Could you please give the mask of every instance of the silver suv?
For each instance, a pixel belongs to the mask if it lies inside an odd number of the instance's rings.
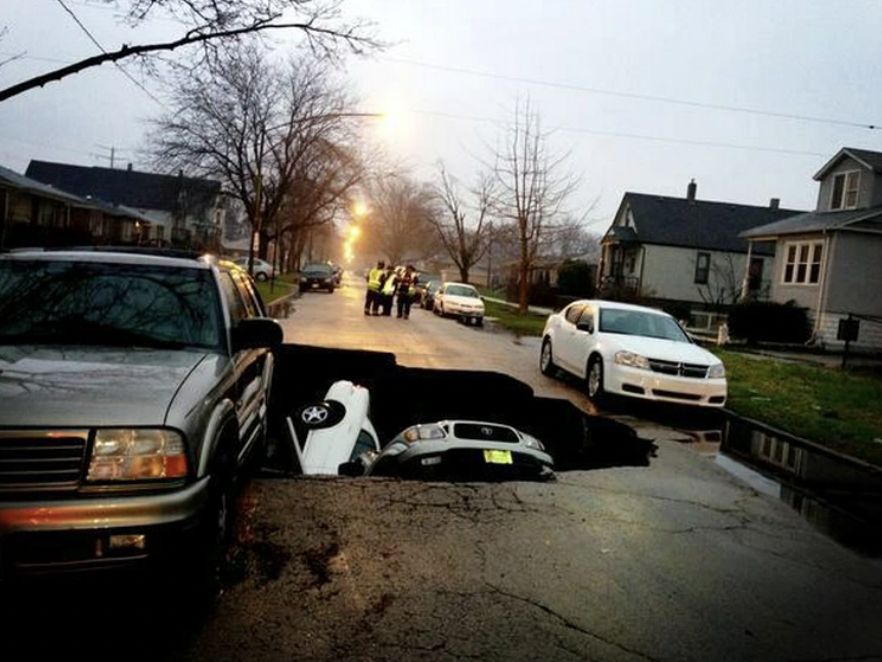
[[[0,254],[0,571],[14,575],[134,565],[169,554],[207,549],[197,542],[219,542],[227,533],[236,482],[249,459],[262,450],[266,435],[268,400],[274,365],[272,349],[283,341],[281,327],[268,317],[248,273],[232,264],[206,258],[120,251],[82,250],[29,250]]]

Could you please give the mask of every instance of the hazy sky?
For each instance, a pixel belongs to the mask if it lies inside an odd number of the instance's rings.
[[[390,151],[410,162],[419,176],[430,177],[439,158],[461,179],[470,181],[500,135],[499,124],[510,118],[516,98],[529,96],[558,151],[570,151],[569,166],[583,182],[570,207],[579,214],[597,201],[589,215],[592,230],[604,231],[626,191],[682,196],[691,177],[697,181],[699,198],[762,205],[777,196],[785,208],[812,209],[818,189],[811,176],[843,145],[882,151],[882,131],[865,128],[882,122],[882,4],[876,0],[398,0],[346,0],[346,12],[375,22],[377,34],[393,46],[367,60],[348,59],[347,72],[364,112],[393,112],[398,121],[394,133],[384,138]],[[145,120],[164,108],[110,64],[0,103],[0,164],[23,172],[31,158],[89,165],[109,165],[110,147],[115,147],[117,168],[137,159],[146,127]],[[97,50],[56,0],[1,0],[0,25],[9,29],[0,46],[0,61],[25,52],[24,56],[0,67],[0,87],[92,54]],[[66,0],[68,5],[107,49],[146,40],[114,22],[114,10],[81,0]],[[175,34],[175,24],[158,20],[142,32],[152,36]],[[149,79],[143,84],[161,100],[161,86]]]

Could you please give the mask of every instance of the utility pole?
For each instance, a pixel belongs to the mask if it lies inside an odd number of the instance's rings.
[[[109,160],[109,165],[110,169],[114,169],[115,165],[115,153],[116,151],[115,146],[96,145],[99,149],[109,150],[110,156],[99,155],[94,155],[98,158]],[[121,151],[127,151],[126,149]]]

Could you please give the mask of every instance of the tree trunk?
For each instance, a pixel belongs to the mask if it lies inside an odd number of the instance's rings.
[[[528,309],[528,302],[529,286],[528,277],[529,271],[528,266],[523,261],[519,266],[518,308],[519,314],[524,315]]]
[[[465,283],[469,283],[469,269],[467,268],[459,267],[461,282]]]

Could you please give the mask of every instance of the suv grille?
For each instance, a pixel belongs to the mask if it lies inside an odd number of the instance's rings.
[[[72,490],[76,488],[82,473],[88,436],[88,431],[0,431],[0,492],[58,490]]]
[[[652,371],[669,375],[673,375],[694,378],[703,379],[707,377],[708,366],[704,365],[683,363],[667,361],[656,359],[649,359],[649,364]]]

